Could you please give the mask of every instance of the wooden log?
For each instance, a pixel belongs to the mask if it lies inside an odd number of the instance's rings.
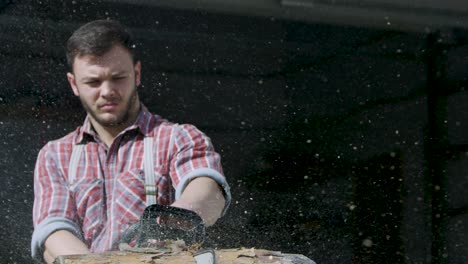
[[[164,263],[171,264],[196,264],[191,252],[187,251],[178,252],[177,254],[157,253],[140,253],[120,251],[111,251],[106,253],[79,255],[59,256],[54,262],[54,264],[112,264],[116,263],[137,264],[160,264]],[[303,255],[293,254],[285,254],[278,252],[260,249],[250,249],[240,248],[238,249],[223,249],[215,250],[217,264],[261,264],[265,263],[276,264],[316,264],[311,260]]]

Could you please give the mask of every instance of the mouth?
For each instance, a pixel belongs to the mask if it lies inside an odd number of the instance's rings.
[[[117,103],[107,103],[100,105],[99,109],[106,111],[111,111],[116,109],[118,105]]]

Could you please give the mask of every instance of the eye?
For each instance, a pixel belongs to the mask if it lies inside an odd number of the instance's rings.
[[[126,78],[126,76],[115,76],[114,75],[113,80],[118,80],[116,81],[121,80],[122,80]]]
[[[85,81],[85,84],[91,87],[95,87],[100,85],[100,81],[98,80],[87,80],[89,81]]]

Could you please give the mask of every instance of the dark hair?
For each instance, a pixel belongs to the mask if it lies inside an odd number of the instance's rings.
[[[135,50],[135,45],[132,34],[121,24],[119,22],[111,20],[95,20],[82,26],[75,31],[68,40],[66,46],[66,54],[68,66],[72,71],[74,61],[77,56],[83,56],[87,55],[98,56],[102,56],[116,45],[119,44],[129,51],[135,64],[137,60]]]

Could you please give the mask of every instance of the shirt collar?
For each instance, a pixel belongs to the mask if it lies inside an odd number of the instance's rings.
[[[151,122],[150,122],[153,117],[147,108],[140,102],[140,110],[138,115],[134,123],[130,126],[123,130],[120,134],[126,133],[130,131],[138,130],[142,134],[145,136],[152,136],[152,130],[150,127]],[[78,135],[76,139],[76,144],[83,143],[90,140],[93,140],[97,135],[92,126],[89,116],[86,116],[83,125],[79,128]]]

